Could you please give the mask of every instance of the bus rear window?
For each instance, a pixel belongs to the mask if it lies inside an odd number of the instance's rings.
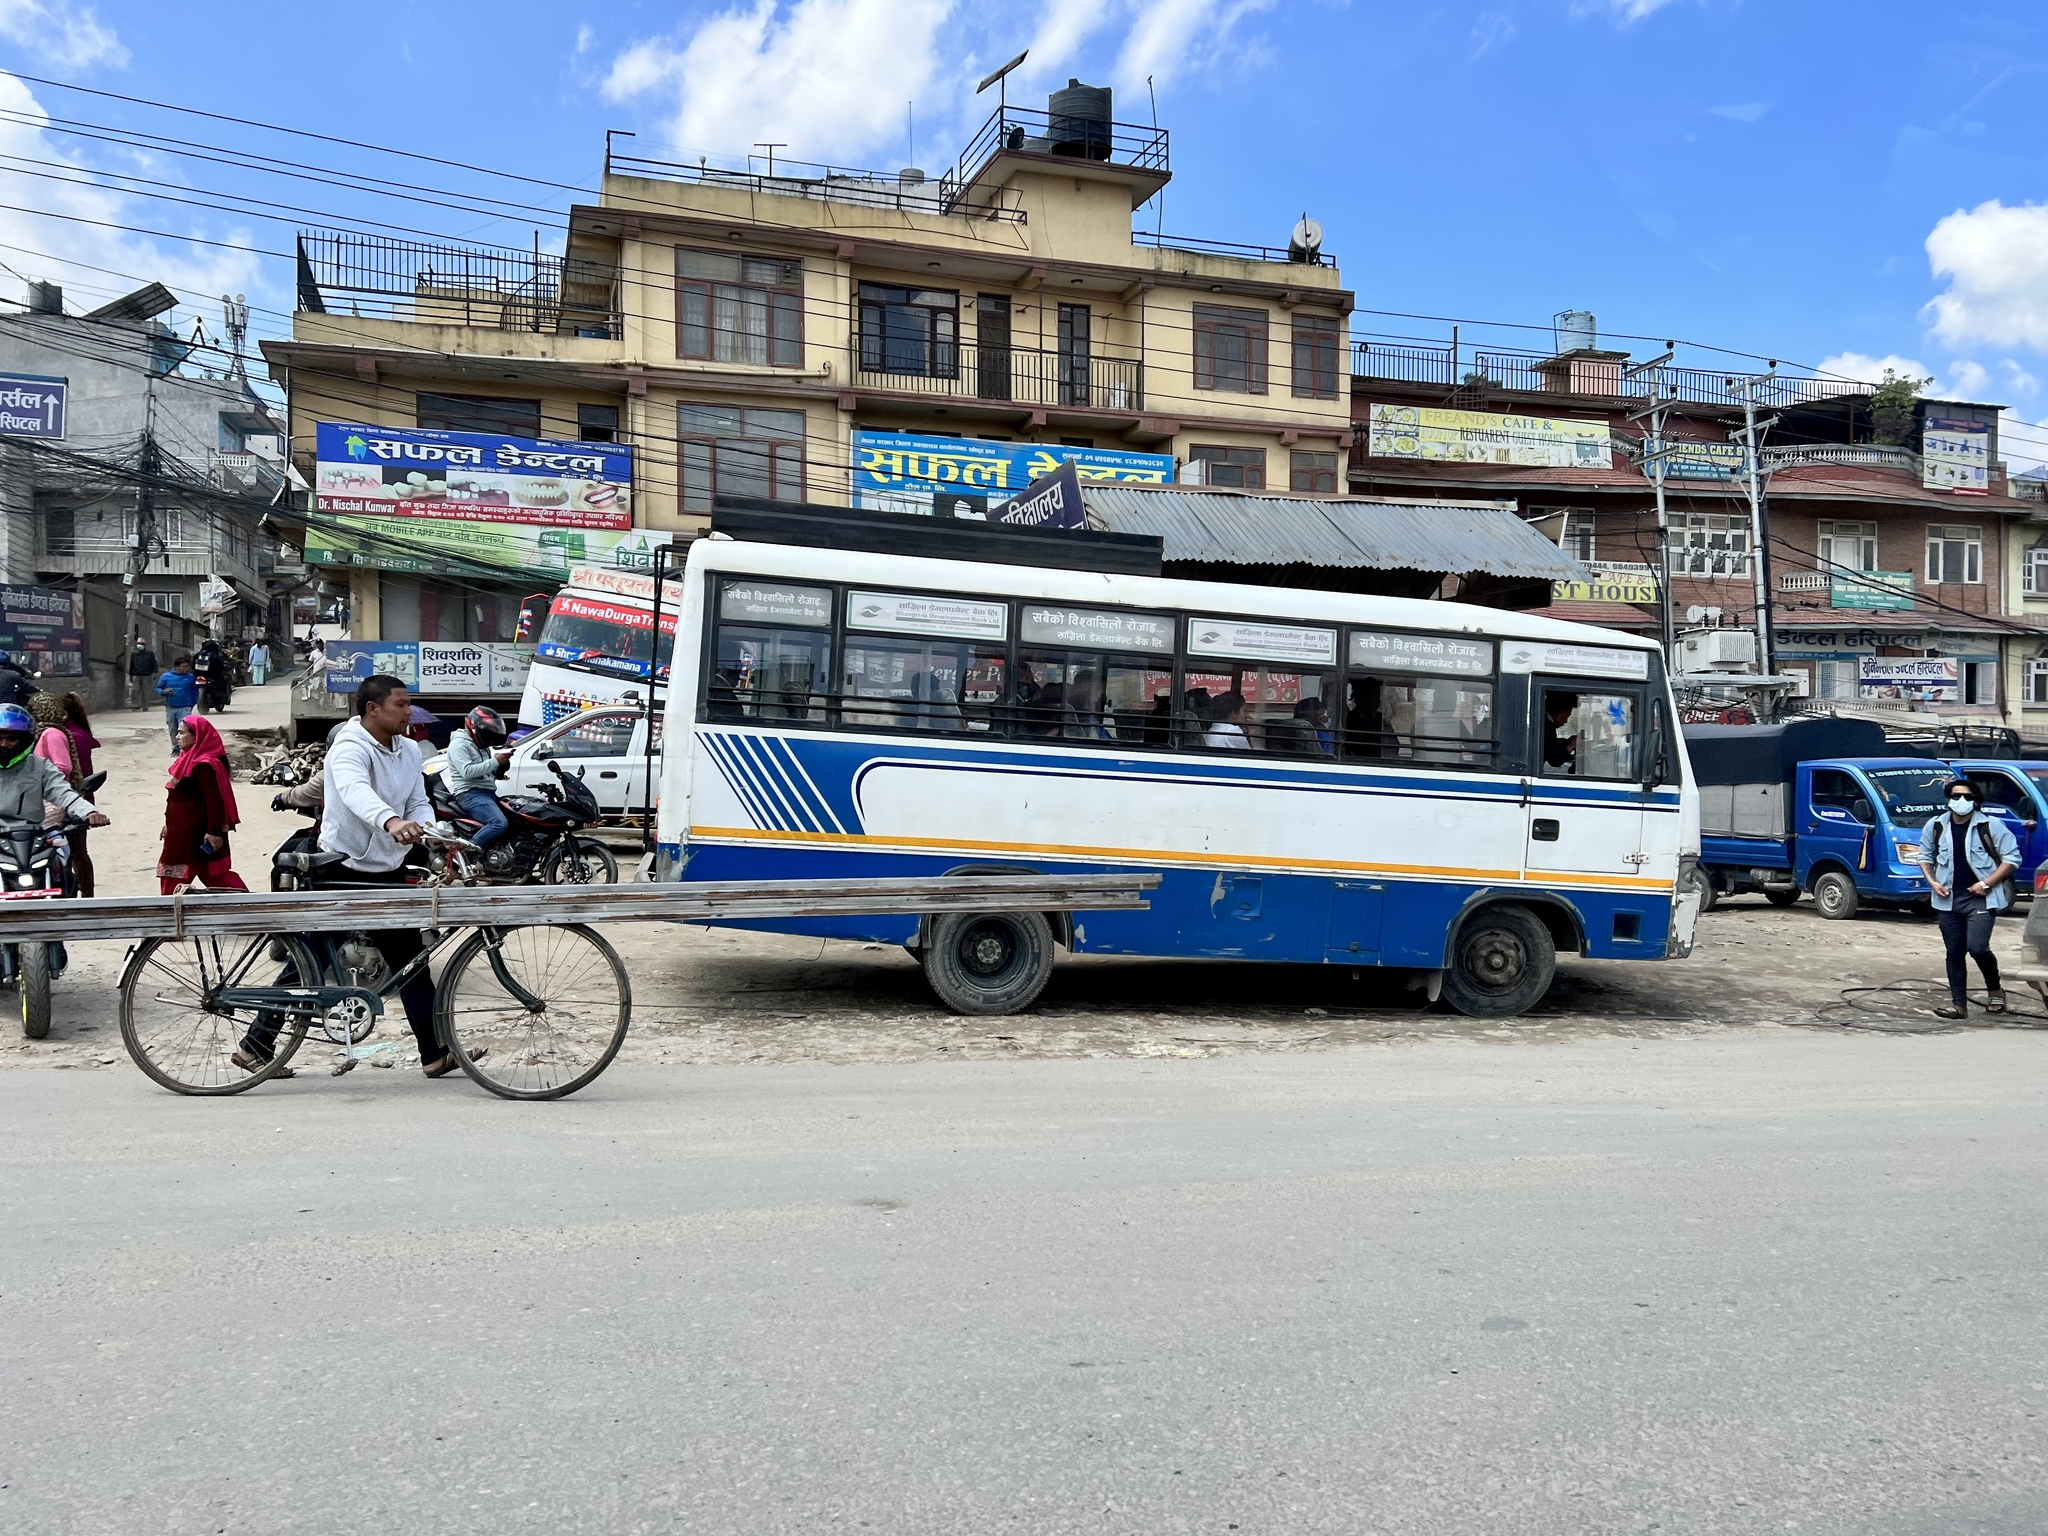
[[[565,591],[556,597],[536,648],[538,657],[587,670],[633,677],[646,677],[653,654],[651,611],[627,603]],[[671,641],[663,650],[671,651],[676,617],[672,612],[664,615],[663,632]],[[664,655],[659,675],[668,676],[669,660]]]

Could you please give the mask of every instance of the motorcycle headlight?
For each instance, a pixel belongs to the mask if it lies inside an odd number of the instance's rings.
[[[34,874],[21,874],[16,877],[16,884],[18,888],[32,888],[38,884],[38,880]]]

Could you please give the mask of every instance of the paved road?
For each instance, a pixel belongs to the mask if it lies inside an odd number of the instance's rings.
[[[313,1077],[221,1103],[172,1099],[128,1071],[0,1073],[0,1528],[10,1532],[1312,1532],[2036,1533],[2048,1528],[2044,1043],[2037,1033],[1903,1037],[1754,1033],[1563,1044],[1435,1042],[1307,1056],[681,1069],[625,1066],[567,1105],[514,1106],[406,1072]]]

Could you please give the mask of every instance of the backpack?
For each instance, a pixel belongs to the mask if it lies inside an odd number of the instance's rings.
[[[1993,863],[1994,869],[2004,862],[1990,835],[1988,823],[1978,822],[1974,824],[1982,847]],[[1938,823],[1937,843],[1950,834],[1952,824],[1950,818],[1943,816]],[[1987,886],[1986,894],[1987,898],[2001,885],[2012,881],[2012,872],[2008,871],[2003,877]],[[1966,861],[1959,858],[1957,862],[1967,865]]]

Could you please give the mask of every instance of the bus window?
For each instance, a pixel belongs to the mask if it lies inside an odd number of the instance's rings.
[[[845,650],[841,672],[840,721],[858,727],[936,731],[989,730],[1001,692],[1007,654],[1010,609],[1004,600],[929,594],[848,591]]]
[[[1187,621],[1187,652],[1179,733],[1182,745],[1310,757],[1330,756],[1335,743],[1329,704],[1336,696],[1337,631],[1191,616]]]
[[[713,663],[708,680],[707,717],[711,719],[797,720],[824,723],[826,716],[824,688],[829,677],[831,594],[828,589],[746,580],[725,581],[720,588]]]
[[[1399,759],[1480,766],[1494,765],[1499,749],[1494,706],[1494,643],[1486,639],[1357,629],[1351,633],[1341,741],[1346,757]]]
[[[1018,673],[1009,711],[1014,732],[1021,737],[1164,744],[1168,736],[1166,716],[1171,710],[1174,621],[1169,615],[1069,607],[1028,601],[1020,607]]]
[[[1546,686],[1541,689],[1540,732],[1544,775],[1620,780],[1637,779],[1640,765],[1639,699],[1634,691]]]

